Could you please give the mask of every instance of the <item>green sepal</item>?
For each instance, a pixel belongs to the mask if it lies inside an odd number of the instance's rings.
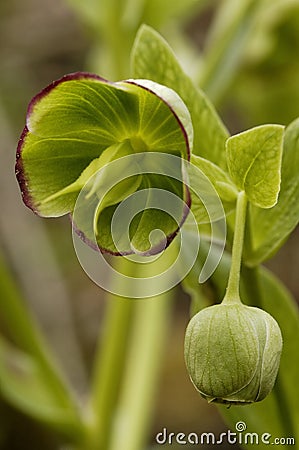
[[[164,153],[188,160],[192,149],[193,131],[189,112],[179,96],[171,89],[148,80],[130,80],[112,83],[88,73],[79,73],[65,76],[45,89],[33,99],[29,106],[26,126],[21,137],[18,149],[16,171],[25,204],[42,216],[59,216],[73,211],[79,194],[91,178],[96,185],[89,184],[89,193],[85,191],[87,204],[96,191],[105,187],[105,172],[110,163],[126,156],[149,152]],[[145,174],[127,178],[125,169],[121,173],[121,166],[116,169],[122,179],[106,193],[106,198],[97,199],[100,204],[94,207],[95,214],[92,231],[89,223],[86,229],[79,228],[80,233],[90,240],[90,233],[96,236],[101,250],[115,253],[116,249],[109,236],[109,230],[112,218],[111,212],[117,208],[120,203],[135,192],[145,187],[166,189],[180,195],[181,200],[187,200],[187,190],[182,187],[182,181],[178,190],[171,181],[164,184]],[[131,229],[142,233],[138,238],[132,231],[130,238],[141,247],[135,250],[145,252],[149,249],[144,243],[149,242],[146,233],[158,227],[166,234],[167,242],[175,235],[180,224],[172,220],[167,220],[162,210],[153,212],[154,220],[148,210],[146,223],[152,225],[142,232],[140,226],[133,225]],[[120,248],[117,253],[122,254],[132,250]]]
[[[243,421],[246,423],[248,432],[255,432],[261,435],[266,431],[274,436],[286,436],[294,438],[297,443],[299,436],[299,429],[298,425],[299,413],[298,397],[299,393],[298,379],[299,375],[299,368],[298,364],[294,363],[294,355],[297,351],[297,345],[299,337],[299,314],[298,307],[295,300],[290,293],[280,281],[270,272],[264,268],[259,269],[255,268],[258,272],[258,281],[261,295],[260,300],[260,307],[264,309],[272,315],[278,322],[281,329],[284,343],[278,377],[274,388],[267,398],[261,402],[253,405],[247,408],[232,408],[228,409],[224,407],[220,408],[221,413],[231,426],[235,425],[237,421]],[[242,298],[250,304],[254,304],[257,300],[250,293],[253,283],[248,282],[249,290],[244,287],[244,276],[243,281]],[[248,443],[244,448],[248,449],[255,448],[258,450],[259,445],[253,446]]]
[[[224,303],[205,308],[192,317],[186,331],[185,344],[185,357],[188,370],[192,381],[203,397],[210,402],[236,404],[246,404],[263,400],[272,390],[277,375],[282,347],[282,339],[280,330],[278,325],[271,315],[260,309],[246,306],[237,302],[232,304]]]

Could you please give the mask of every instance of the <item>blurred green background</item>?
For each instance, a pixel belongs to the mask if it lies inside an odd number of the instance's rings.
[[[28,102],[43,87],[66,73],[83,70],[97,71],[100,75],[114,79],[129,77],[129,52],[138,26],[144,21],[158,29],[176,51],[187,73],[193,76],[213,100],[229,130],[234,133],[262,123],[275,123],[288,124],[299,115],[299,1],[282,0],[250,2],[256,9],[252,16],[250,10],[244,15],[243,28],[247,30],[244,37],[240,31],[241,50],[233,46],[225,57],[234,56],[228,70],[219,70],[217,86],[210,84],[205,69],[207,61],[212,65],[214,56],[210,50],[221,37],[221,24],[230,18],[218,12],[234,2],[216,1],[188,1],[180,7],[180,2],[160,1],[111,1],[112,18],[104,15],[106,1],[39,0],[0,0],[0,123],[1,135],[0,158],[0,254],[4,263],[22,294],[28,308],[39,324],[73,389],[83,401],[87,393],[92,361],[98,336],[102,330],[102,319],[106,305],[103,291],[93,284],[81,269],[72,246],[71,226],[68,218],[43,220],[35,216],[23,205],[14,174],[15,149],[23,126]],[[155,435],[165,427],[171,431],[198,432],[212,431],[219,433],[227,428],[216,408],[210,406],[196,394],[188,378],[183,359],[183,343],[185,327],[189,319],[189,299],[179,287],[176,292],[176,301],[162,367],[153,423],[151,427],[152,445]],[[51,450],[59,447],[59,438],[48,429],[25,416],[0,399],[0,450]],[[298,300],[299,233],[297,229],[279,252],[268,264]],[[113,43],[114,26],[117,38],[119,42]],[[94,21],[89,13],[94,10]],[[2,327],[3,334],[10,334]],[[98,22],[96,10],[101,17]]]

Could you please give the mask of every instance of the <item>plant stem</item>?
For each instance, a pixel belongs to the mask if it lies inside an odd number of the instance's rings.
[[[118,396],[120,384],[123,374],[123,367],[125,362],[127,343],[136,301],[111,294],[107,294],[106,298],[107,306],[103,334],[99,334],[99,340],[94,362],[92,386],[90,397],[90,402],[87,409],[86,419],[87,423],[87,431],[86,448],[93,450],[106,450],[108,445],[109,438],[114,411]],[[118,258],[114,265],[116,270],[127,265],[125,258]]]
[[[138,300],[135,306],[136,310],[125,372],[113,430],[111,436],[109,450],[139,450],[145,446],[149,424],[155,400],[155,392],[157,384],[163,348],[163,343],[167,334],[173,295],[173,290],[165,292],[162,282],[168,284],[168,280],[160,281],[160,294],[154,297]],[[147,267],[147,278],[159,272],[159,267],[164,270],[161,266],[160,257],[155,262]],[[169,261],[177,256],[178,247],[173,244],[166,250]]]
[[[146,445],[146,439],[152,411],[155,401],[155,393],[158,379],[161,357],[169,320],[169,312],[171,303],[172,291],[162,294],[154,298],[140,300],[136,306],[136,314],[133,332],[131,338],[131,344],[128,356],[126,370],[123,383],[119,405],[116,416],[115,425],[111,436],[112,438],[109,450],[139,450]]]
[[[107,299],[108,307],[106,318],[104,336],[101,336],[101,345],[99,345],[95,361],[93,377],[93,387],[86,416],[86,439],[84,445],[79,448],[86,450],[115,450],[120,448],[124,450],[137,450],[141,448],[146,438],[147,429],[154,401],[154,393],[157,382],[161,357],[162,343],[166,334],[169,315],[170,300],[172,296],[172,291],[158,295],[154,298],[135,300],[119,297],[109,294]],[[126,258],[116,258],[117,269],[127,275],[133,270],[134,276],[138,275],[139,265],[126,262]],[[159,258],[152,267],[156,274],[159,263]],[[150,267],[147,276],[151,273]]]
[[[247,197],[244,191],[243,191],[238,194],[236,209],[236,214],[232,253],[231,267],[230,270],[228,284],[226,292],[223,303],[235,303],[241,302],[240,297],[240,277],[241,263],[243,247],[245,226],[246,222],[247,202]]]

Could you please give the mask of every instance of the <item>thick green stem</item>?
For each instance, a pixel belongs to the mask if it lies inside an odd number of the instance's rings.
[[[96,358],[94,376],[94,387],[92,395],[91,422],[93,427],[92,432],[92,449],[106,450],[108,444],[110,431],[122,376],[126,355],[127,340],[130,328],[131,321],[134,310],[134,302],[130,300],[122,298],[111,298],[107,299],[109,303],[106,320],[107,320],[105,333],[100,346],[100,355]]]
[[[86,417],[87,427],[87,436],[85,448],[89,450],[105,450],[107,449],[113,416],[117,400],[125,362],[128,337],[132,321],[132,317],[134,313],[135,301],[117,296],[109,293],[106,298],[107,304],[103,334],[100,334],[94,362],[94,366],[92,384],[92,389]],[[116,270],[127,265],[125,258],[118,258],[114,266]]]
[[[243,191],[238,194],[236,209],[236,214],[234,235],[232,253],[232,259],[228,283],[226,293],[224,298],[223,303],[231,303],[240,302],[240,277],[241,263],[243,247],[245,226],[246,222],[247,200],[246,193]]]
[[[100,342],[95,360],[93,379],[93,387],[86,416],[86,440],[80,450],[115,450],[120,448],[124,450],[139,450],[147,437],[147,429],[154,402],[154,395],[158,376],[164,337],[168,328],[169,309],[172,292],[164,292],[154,298],[135,300],[119,297],[109,294],[107,298],[108,308],[105,319],[104,335],[100,337]],[[124,258],[118,257],[116,261],[116,269],[120,272],[125,272],[128,277],[131,272],[135,278],[144,267],[128,261]],[[151,270],[157,273],[159,266],[159,258],[148,270],[147,276],[151,276]]]
[[[109,450],[139,450],[145,446],[149,426],[155,401],[155,395],[165,338],[167,334],[170,314],[171,300],[173,296],[173,291],[162,292],[167,288],[168,281],[159,280],[161,293],[153,298],[142,299],[137,301],[136,310],[130,343],[126,368],[123,381],[121,393],[111,438]],[[165,269],[163,262],[162,267],[159,257],[154,263],[149,265],[147,269],[147,278]],[[166,250],[169,261],[177,256],[177,247],[173,244]]]
[[[127,363],[119,404],[116,415],[115,425],[111,437],[111,443],[108,450],[139,450],[146,445],[146,440],[152,412],[155,402],[155,396],[163,348],[163,344],[168,329],[169,317],[169,312],[171,304],[172,291],[162,294],[154,298],[139,300],[136,306],[136,314]]]

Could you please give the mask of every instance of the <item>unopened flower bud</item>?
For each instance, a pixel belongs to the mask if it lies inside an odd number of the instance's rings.
[[[204,398],[211,402],[239,404],[245,404],[260,401],[266,397],[273,388],[278,371],[282,346],[282,338],[280,328],[271,315],[258,308],[246,306],[240,303],[216,305],[203,309],[192,318],[187,328],[185,340],[185,358],[188,371],[191,379],[196,388]]]

